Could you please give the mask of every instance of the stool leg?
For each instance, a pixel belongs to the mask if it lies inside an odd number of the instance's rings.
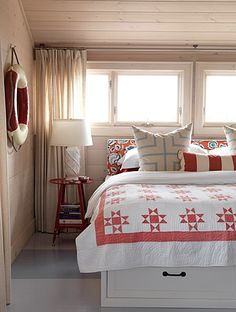
[[[64,201],[65,189],[65,185],[63,184],[61,184],[59,189],[57,205],[57,209],[54,228],[53,240],[52,245],[55,246],[55,244],[56,236],[59,235],[60,227],[59,218],[60,220],[60,215],[61,203],[62,205]]]

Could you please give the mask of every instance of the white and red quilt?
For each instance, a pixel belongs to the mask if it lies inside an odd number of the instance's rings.
[[[236,265],[236,171],[232,172],[206,172],[196,173],[168,172],[133,172],[120,174],[109,179],[96,191],[90,200],[87,215],[92,217],[92,223],[76,240],[78,255],[78,261],[81,272],[89,272],[130,268],[134,267],[157,266],[225,266]]]

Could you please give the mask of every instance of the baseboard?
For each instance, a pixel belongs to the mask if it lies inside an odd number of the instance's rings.
[[[13,263],[16,258],[24,247],[28,241],[35,231],[35,219],[32,219],[30,223],[25,226],[24,229],[12,243],[11,248],[11,262]]]

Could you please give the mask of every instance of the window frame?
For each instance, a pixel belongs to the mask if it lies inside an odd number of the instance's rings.
[[[232,122],[205,122],[205,108],[206,102],[205,104],[206,96],[206,78],[208,74],[217,74],[217,71],[220,75],[229,74],[236,74],[236,63],[232,62],[196,62],[196,79],[195,100],[194,107],[195,105],[194,124],[194,135],[202,137],[224,137],[223,126],[226,125],[232,125]]]
[[[171,131],[190,122],[191,122],[192,98],[192,74],[193,62],[88,62],[87,67],[88,73],[110,73],[112,83],[110,84],[109,122],[105,123],[91,123],[92,131],[93,135],[115,135],[124,136],[132,134],[131,127],[134,124],[138,126],[147,127],[156,131]],[[179,118],[178,122],[151,123],[147,124],[143,122],[117,122],[117,105],[116,101],[117,97],[117,78],[119,73],[136,73],[142,72],[144,74],[158,73],[167,74],[178,74],[179,78],[179,110],[181,114]]]

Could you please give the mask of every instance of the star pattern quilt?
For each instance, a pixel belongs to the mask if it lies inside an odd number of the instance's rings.
[[[236,172],[178,173],[150,173],[132,172],[122,174],[117,178],[109,179],[94,195],[90,201],[88,213],[93,215],[91,224],[76,240],[78,252],[78,262],[81,270],[86,272],[147,266],[219,266],[236,265]],[[146,183],[141,183],[142,179]]]

